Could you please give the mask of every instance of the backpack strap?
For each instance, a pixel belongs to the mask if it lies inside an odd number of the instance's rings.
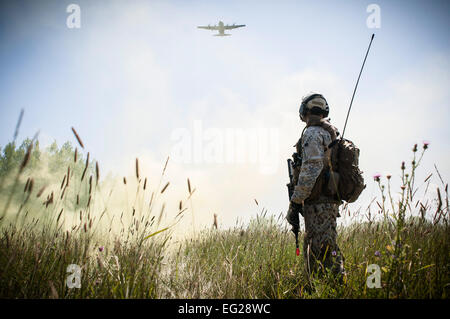
[[[302,145],[302,141],[303,135],[305,131],[308,126],[305,126],[303,130],[302,131],[301,136],[298,141],[294,146],[295,147],[296,147],[297,154],[298,153],[301,157]]]

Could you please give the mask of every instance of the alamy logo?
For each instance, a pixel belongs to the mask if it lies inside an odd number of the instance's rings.
[[[81,288],[81,267],[75,264],[71,264],[67,267],[66,271],[71,274],[67,277],[66,282],[67,286],[69,289],[76,288]]]
[[[186,163],[225,164],[240,164],[249,163],[258,165],[261,174],[274,174],[278,168],[279,160],[279,148],[280,136],[278,128],[268,128],[264,127],[252,128],[203,128],[202,121],[198,120],[193,122],[193,129],[183,128],[178,128],[173,131],[171,135],[171,140],[175,143],[172,145],[171,158],[176,162]]]
[[[67,17],[66,24],[69,29],[77,28],[77,29],[81,28],[81,10],[79,5],[75,4],[71,4],[67,6],[66,11],[66,12],[71,14]]]
[[[366,12],[371,14],[367,17],[366,24],[369,29],[377,28],[377,29],[381,28],[381,10],[379,5],[375,4],[371,4],[367,6]]]
[[[369,264],[367,268],[367,273],[371,273],[370,274],[367,278],[366,283],[368,288],[381,288],[381,271],[380,267],[376,264]]]

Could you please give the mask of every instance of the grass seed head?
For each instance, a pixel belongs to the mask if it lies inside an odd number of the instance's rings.
[[[30,180],[30,178],[28,178],[24,188],[24,193],[27,191]]]
[[[88,167],[89,163],[89,153],[88,151],[87,156],[84,170],[81,177],[81,181],[83,181],[84,177]]]
[[[22,173],[23,169],[26,167],[29,162],[32,149],[33,145],[31,142],[27,149],[27,151],[23,160],[20,166],[19,170],[19,174]]]
[[[57,222],[58,222],[62,214],[64,209],[62,208],[59,214],[58,213]]]
[[[161,194],[164,193],[164,192],[168,187],[170,183],[171,182],[167,182],[167,183],[163,188],[161,191]]]
[[[135,166],[136,172],[136,177],[139,181],[139,165],[138,158],[136,158]]]
[[[98,185],[99,179],[100,178],[99,173],[99,166],[97,160],[96,162],[96,185]]]
[[[43,186],[42,186],[40,190],[38,192],[36,197],[39,198],[42,194],[44,191],[46,187],[45,185]]]
[[[60,189],[62,189],[65,183],[66,179],[66,175],[65,174],[61,183]]]
[[[84,146],[76,130],[72,127],[71,128],[78,142],[83,149],[84,149]]]
[[[66,187],[70,186],[69,185],[70,173],[70,166],[68,166],[67,174]]]
[[[32,178],[31,177],[28,187],[28,193],[31,194],[33,187],[34,183],[34,179]]]

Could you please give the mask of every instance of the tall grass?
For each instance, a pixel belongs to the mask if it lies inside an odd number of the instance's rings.
[[[401,166],[401,178],[400,195],[396,196],[391,192],[391,175],[386,178],[387,186],[382,183],[380,176],[373,177],[380,190],[380,197],[376,202],[377,218],[371,215],[371,204],[364,220],[340,226],[338,230],[338,243],[345,258],[346,275],[342,284],[329,273],[325,278],[309,277],[305,271],[304,259],[296,257],[293,237],[280,216],[266,216],[266,212],[259,215],[246,226],[241,225],[229,230],[218,231],[214,228],[188,240],[182,245],[171,263],[172,267],[171,276],[166,277],[167,297],[192,298],[448,298],[450,286],[450,233],[448,225],[449,210],[448,199],[448,185],[444,183],[436,167],[443,191],[437,188],[435,206],[424,198],[427,193],[431,175],[424,180],[426,187],[424,197],[417,200],[416,171],[428,146],[424,144],[421,154],[417,157],[418,149],[414,144],[410,171],[406,171],[405,162]],[[375,263],[381,271],[381,288],[370,288],[367,284],[368,266]],[[351,213],[344,207],[342,214]]]
[[[176,254],[171,263],[172,269],[171,275],[165,278],[168,293],[164,297],[189,298],[284,298],[295,295],[298,289],[301,278],[294,275],[299,273],[299,266],[292,252],[292,238],[286,229],[281,229],[282,218],[268,217],[264,214],[256,217],[247,227],[238,226],[233,229],[223,231],[211,230],[206,230],[184,243]]]
[[[137,186],[134,202],[128,202],[128,197],[123,205],[111,204],[110,200],[113,192],[128,192],[127,185],[117,191],[112,185],[111,190],[101,189],[111,186],[106,182],[100,183],[100,169],[97,162],[90,162],[88,152],[84,165],[82,155],[75,151],[73,161],[63,170],[64,174],[60,182],[43,185],[38,192],[32,187],[36,170],[25,170],[32,145],[31,143],[22,163],[10,175],[2,178],[2,185],[12,178],[13,186],[10,194],[1,194],[6,203],[1,211],[0,230],[0,297],[14,298],[154,298],[159,296],[158,283],[172,225],[180,219],[183,213],[181,209],[172,224],[164,227],[164,206],[158,211],[155,204],[158,194],[162,194],[168,188],[169,182],[160,190],[161,182],[164,176],[164,169],[158,186],[151,190],[145,179],[144,186],[139,176],[138,160],[136,160],[136,180],[130,187]],[[81,288],[71,288],[67,281],[71,274],[67,267],[74,264],[81,268]],[[72,128],[80,146],[84,148],[78,133]],[[23,195],[17,194],[22,191],[21,183],[25,185]]]
[[[194,239],[187,241],[172,260],[172,272],[165,280],[167,293],[162,297],[191,298],[449,298],[449,243],[450,238],[448,226],[444,224],[435,224],[415,218],[408,218],[403,236],[403,244],[401,253],[396,255],[395,243],[392,238],[396,230],[380,222],[357,224],[339,229],[338,243],[345,257],[346,274],[344,283],[340,284],[331,275],[327,278],[308,278],[304,268],[304,258],[294,256],[295,248],[291,232],[286,228],[280,228],[278,219],[261,216],[255,219],[247,226],[219,232],[215,230],[206,231]],[[368,275],[367,268],[371,263],[380,266],[382,287],[369,289],[366,283]]]
[[[366,220],[338,227],[338,243],[345,258],[346,277],[341,285],[331,275],[319,278],[306,276],[303,256],[296,257],[293,236],[288,228],[283,215],[271,216],[264,210],[245,225],[239,224],[229,229],[220,229],[216,219],[214,227],[197,232],[180,242],[173,242],[171,226],[179,221],[186,211],[185,203],[192,202],[193,190],[189,178],[187,198],[179,202],[176,218],[164,226],[163,218],[165,207],[163,197],[171,183],[164,180],[168,159],[154,188],[142,175],[136,158],[136,179],[123,177],[123,182],[108,189],[109,185],[100,180],[100,169],[97,162],[84,161],[81,153],[75,152],[73,163],[64,169],[64,176],[52,185],[31,186],[36,180],[26,170],[26,157],[13,175],[15,186],[12,193],[6,196],[0,227],[0,297],[7,298],[448,298],[450,281],[450,234],[448,226],[448,186],[442,181],[436,192],[435,205],[417,198],[416,170],[426,149],[416,159],[417,149],[416,145],[410,172],[402,165],[400,196],[392,195],[390,176],[384,185],[379,177],[374,178],[380,189],[380,197],[375,203],[378,219],[368,214]],[[377,264],[381,270],[381,288],[368,288],[367,281],[369,264]],[[67,282],[69,274],[67,267],[73,263],[81,267],[81,288],[69,288]],[[122,206],[112,205],[111,196],[123,191],[125,200]],[[83,150],[84,145],[74,128],[74,134]],[[14,196],[20,203],[14,206],[8,196]],[[135,194],[128,194],[129,189],[135,189]],[[341,214],[348,213],[345,206]]]

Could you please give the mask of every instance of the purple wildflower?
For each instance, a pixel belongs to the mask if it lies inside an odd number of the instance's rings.
[[[375,255],[376,257],[380,257],[381,256],[381,252],[377,250],[376,252],[375,250]]]
[[[423,140],[423,149],[427,149],[429,144],[430,144],[430,142],[425,140],[424,142]]]
[[[99,249],[100,253],[101,252],[104,250],[104,246],[100,246]]]
[[[376,182],[379,182],[380,180],[381,174],[379,173],[375,173],[373,177]]]

